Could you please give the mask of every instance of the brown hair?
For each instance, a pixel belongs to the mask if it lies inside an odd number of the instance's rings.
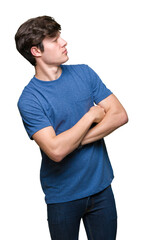
[[[36,61],[34,56],[33,56],[31,52],[31,48],[32,46],[36,46],[42,51],[44,51],[44,48],[42,42],[45,37],[51,37],[51,38],[56,36],[59,30],[60,32],[61,28],[61,27],[52,17],[48,16],[41,16],[39,17],[30,19],[25,22],[20,26],[15,35],[16,48],[22,55],[24,57],[33,65],[35,66],[36,65]]]

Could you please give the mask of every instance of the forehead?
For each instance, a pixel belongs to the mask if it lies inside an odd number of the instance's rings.
[[[51,36],[47,36],[43,39],[49,40],[53,40],[55,38],[60,36],[61,32],[59,31],[54,34],[52,35],[54,36],[49,37]]]

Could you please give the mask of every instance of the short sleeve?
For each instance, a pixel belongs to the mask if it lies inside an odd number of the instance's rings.
[[[17,104],[20,114],[22,118],[23,123],[27,133],[30,139],[33,140],[32,135],[43,128],[50,126],[52,126],[52,125],[48,117],[48,116],[45,115],[43,110],[39,103],[33,99],[24,98],[20,98]]]
[[[97,104],[101,101],[113,93],[106,87],[106,86],[102,81],[95,71],[87,65],[89,74],[90,82],[93,95],[94,102]]]

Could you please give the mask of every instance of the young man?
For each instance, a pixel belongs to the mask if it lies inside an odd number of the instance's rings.
[[[67,42],[60,36],[61,26],[54,19],[48,16],[43,16],[28,20],[20,26],[15,36],[17,50],[35,67],[35,75],[24,89],[18,101],[18,107],[26,130],[30,138],[34,140],[39,145],[42,156],[42,161],[40,173],[40,178],[42,187],[45,194],[45,200],[47,205],[49,230],[53,240],[78,240],[80,221],[82,218],[84,224],[88,239],[115,240],[117,227],[117,216],[115,202],[111,186],[113,178],[113,172],[103,138],[128,121],[127,114],[123,107],[112,92],[108,89],[95,72],[87,64],[69,65],[62,65],[68,60],[67,49],[66,50]]]

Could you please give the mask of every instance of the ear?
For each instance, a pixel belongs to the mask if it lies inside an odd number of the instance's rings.
[[[40,49],[35,46],[34,46],[32,47],[31,48],[31,52],[34,57],[38,57],[41,56],[41,52]]]

